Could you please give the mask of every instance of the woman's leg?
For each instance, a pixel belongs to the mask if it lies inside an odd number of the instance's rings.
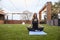
[[[34,31],[36,30],[32,28],[28,28],[28,27],[26,28],[30,31]]]

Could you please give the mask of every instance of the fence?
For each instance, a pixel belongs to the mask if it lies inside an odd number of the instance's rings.
[[[52,19],[54,20],[47,21],[48,26],[49,25],[56,26],[60,26],[60,19]]]

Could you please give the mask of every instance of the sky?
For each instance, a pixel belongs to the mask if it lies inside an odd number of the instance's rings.
[[[2,8],[3,9],[5,13],[16,13],[14,12],[19,13],[21,13],[26,10],[31,12],[33,13],[37,12],[35,13],[39,13],[39,12],[43,7],[46,3],[46,2],[50,2],[51,1],[53,3],[59,1],[57,0],[0,0],[0,8]],[[13,20],[19,20],[23,18],[19,15],[15,15],[17,14],[13,15]],[[8,14],[8,19],[11,20],[12,19],[12,15],[10,14]],[[46,14],[42,14],[42,19],[44,19],[44,15]],[[17,17],[16,18],[16,16],[17,16]]]
[[[40,9],[44,6],[44,3],[45,5],[47,1],[51,1],[53,3],[59,1],[57,0],[1,0],[0,2],[0,6],[4,11],[4,12],[8,13],[7,12],[11,13],[16,12],[22,12],[26,10],[27,10],[34,13],[34,12],[38,13]]]

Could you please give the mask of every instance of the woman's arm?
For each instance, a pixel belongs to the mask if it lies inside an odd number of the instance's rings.
[[[32,24],[33,19],[32,17],[31,24]]]
[[[32,21],[31,19],[31,23],[32,25]]]
[[[38,24],[40,24],[39,18],[38,20]]]

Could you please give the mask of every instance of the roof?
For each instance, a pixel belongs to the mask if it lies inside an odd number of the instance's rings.
[[[4,16],[4,14],[3,10],[0,10],[0,14],[3,14]]]

